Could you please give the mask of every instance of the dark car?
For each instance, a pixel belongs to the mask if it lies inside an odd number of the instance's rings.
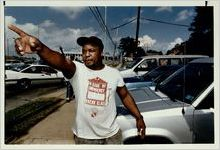
[[[132,77],[128,78],[124,78],[124,81],[128,89],[138,88],[151,86],[152,88],[156,86],[156,84],[160,83],[162,81],[166,78],[170,76],[173,73],[182,67],[184,65],[167,65],[163,66],[160,66],[141,76]]]

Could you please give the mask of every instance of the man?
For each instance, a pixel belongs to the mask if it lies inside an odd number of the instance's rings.
[[[20,37],[15,40],[15,48],[18,54],[22,55],[26,54],[36,53],[49,65],[63,72],[64,76],[69,79],[74,88],[76,103],[76,112],[75,123],[73,130],[76,144],[121,144],[121,133],[119,129],[119,126],[116,122],[116,117],[115,94],[117,92],[124,105],[136,119],[136,124],[139,136],[140,135],[143,139],[145,135],[145,129],[146,127],[142,117],[133,99],[129,93],[118,70],[110,67],[103,64],[102,60],[103,44],[101,40],[95,36],[89,37],[81,37],[77,39],[77,43],[82,47],[82,56],[84,64],[77,62],[73,62],[62,56],[59,52],[53,51],[36,38],[30,35],[13,25],[9,25],[8,28],[17,33]]]

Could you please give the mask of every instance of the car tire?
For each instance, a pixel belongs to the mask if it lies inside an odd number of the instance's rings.
[[[17,84],[20,89],[28,89],[29,88],[31,84],[30,80],[26,79],[22,79],[20,80],[19,80]]]

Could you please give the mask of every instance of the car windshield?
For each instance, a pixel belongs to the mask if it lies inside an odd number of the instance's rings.
[[[169,66],[165,65],[167,66],[162,66],[158,67],[143,75],[143,78],[148,81],[151,81],[160,75],[165,72],[169,69]]]
[[[190,104],[194,101],[196,97],[198,97],[201,92],[209,85],[213,82],[213,63],[192,63],[182,68],[176,72],[159,84],[157,88],[173,100],[177,100],[185,102]]]
[[[159,83],[166,79],[167,78],[176,71],[182,67],[184,66],[182,65],[172,65],[172,67],[171,65],[169,69],[168,69],[164,72],[163,72],[155,78],[153,80],[154,83]]]
[[[31,65],[25,64],[21,65],[17,65],[12,67],[11,70],[19,72],[20,71],[29,66]]]
[[[129,63],[124,67],[127,69],[131,69],[133,67],[143,59],[141,58],[137,58],[137,59]]]

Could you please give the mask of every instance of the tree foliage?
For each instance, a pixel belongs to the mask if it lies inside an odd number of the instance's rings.
[[[121,51],[123,55],[123,56],[128,57],[132,57],[137,58],[135,57],[145,56],[146,54],[143,48],[141,47],[137,47],[137,45],[134,38],[128,37],[124,38],[121,38],[120,43],[118,47]]]
[[[206,6],[200,7],[202,6],[198,7],[195,7],[195,10],[196,14],[188,30],[192,32],[191,33],[189,39],[181,44],[175,45],[175,47],[168,51],[167,50],[167,54],[196,54],[207,55],[212,57],[213,55],[214,40],[213,33],[213,7]]]
[[[204,6],[206,7],[196,7],[195,9],[196,15],[189,29],[189,31],[191,31],[192,32],[188,41],[186,41],[186,53],[191,54],[201,54],[206,55],[213,56],[214,39],[213,34],[213,7],[209,6]]]
[[[130,57],[134,54],[136,46],[134,38],[128,37],[124,38],[121,38],[120,43],[118,48],[120,49],[123,55],[123,56]]]

